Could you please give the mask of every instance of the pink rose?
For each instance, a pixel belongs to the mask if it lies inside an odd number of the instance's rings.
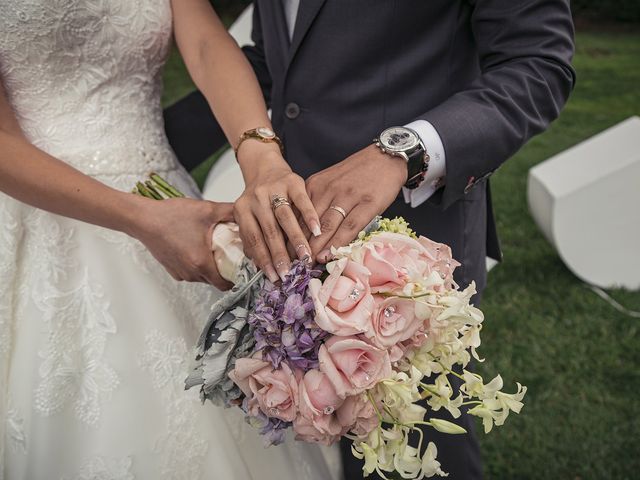
[[[299,414],[309,420],[313,426],[320,434],[332,437],[341,433],[341,427],[334,414],[335,410],[343,403],[343,399],[338,396],[332,384],[326,375],[318,370],[309,370],[305,375],[299,386]]]
[[[391,291],[398,287],[401,287],[406,281],[406,275],[402,268],[402,263],[403,259],[400,253],[390,245],[375,240],[376,236],[365,245],[362,263],[371,273],[369,280],[370,287],[374,293]]]
[[[424,322],[417,317],[415,311],[415,302],[412,300],[393,297],[388,298],[376,297],[376,309],[372,318],[372,329],[365,334],[371,340],[373,344],[382,348],[390,348],[399,343],[410,338],[423,326]]]
[[[361,394],[347,397],[341,407],[337,410],[336,415],[339,422],[343,429],[341,433],[343,435],[350,432],[361,438],[369,434],[379,423],[375,409],[367,397]]]
[[[302,375],[298,372],[293,372],[284,361],[279,369],[274,369],[271,363],[263,361],[259,358],[241,358],[236,361],[235,368],[229,373],[229,377],[234,381],[248,398],[249,414],[256,416],[258,407],[265,415],[287,421],[293,421],[297,415],[298,397],[298,378]]]
[[[347,337],[341,337],[333,336],[321,346],[319,352],[320,370],[325,373],[333,385],[338,395],[343,398],[360,393],[372,387],[381,380],[391,376],[391,365],[388,352],[384,349],[380,349],[355,336]]]
[[[445,281],[446,288],[451,288],[453,284],[453,272],[461,264],[452,258],[452,253],[451,248],[447,245],[433,241],[421,235],[418,240],[428,253],[435,259],[435,263],[431,265],[432,271],[438,272]]]
[[[337,427],[338,433],[333,435],[317,428],[313,420],[312,420],[300,415],[293,421],[293,429],[296,434],[295,439],[298,440],[313,443],[319,443],[327,446],[331,445],[340,439],[340,426],[335,418],[335,414],[331,415]]]
[[[364,267],[346,258],[342,258],[332,263],[329,277],[323,283],[318,279],[312,279],[309,284],[309,291],[314,303],[316,314],[315,320],[318,326],[324,330],[335,335],[344,336],[353,335],[367,331],[370,327],[370,318],[374,308],[374,302],[369,285],[369,271]]]
[[[402,234],[383,232],[373,236],[365,245],[365,252],[363,256],[363,264],[371,273],[370,284],[373,293],[388,292],[415,278],[426,278],[433,272],[437,272],[449,287],[453,280],[452,275],[454,269],[460,264],[451,258],[451,249],[446,245],[434,242],[424,237],[415,239]]]
[[[299,397],[300,413],[308,418],[312,418],[321,414],[330,415],[342,404],[344,400],[338,396],[332,383],[324,373],[318,370],[308,370],[299,385]]]

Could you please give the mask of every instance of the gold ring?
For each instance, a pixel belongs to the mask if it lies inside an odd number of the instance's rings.
[[[291,206],[289,200],[285,197],[278,195],[274,195],[273,197],[272,195],[271,206],[273,211],[274,211],[278,208],[284,205]]]
[[[338,213],[342,215],[343,219],[346,219],[347,215],[346,211],[342,208],[339,206],[335,205],[331,205],[329,208],[334,210],[338,212]]]

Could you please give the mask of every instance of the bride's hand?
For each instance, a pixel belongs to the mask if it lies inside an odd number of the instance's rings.
[[[317,213],[307,194],[304,179],[293,172],[282,156],[276,145],[248,141],[243,143],[238,158],[246,184],[245,190],[235,204],[234,215],[239,226],[245,252],[268,277],[273,282],[284,277],[290,268],[290,259],[286,244],[287,240],[299,259],[310,256],[310,246],[297,218],[298,213],[310,231],[317,235],[320,235],[320,225]],[[289,202],[274,208],[273,200],[278,197],[285,198]]]
[[[231,285],[220,276],[216,267],[211,246],[212,232],[216,223],[224,221],[233,221],[233,205],[231,204],[181,198],[158,201],[145,199],[129,233],[143,243],[152,254],[176,280],[211,283],[221,290],[229,289]]]

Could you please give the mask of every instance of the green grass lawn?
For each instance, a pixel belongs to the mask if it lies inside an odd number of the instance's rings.
[[[636,479],[640,474],[640,406],[635,397],[640,391],[640,321],[618,313],[588,290],[565,266],[538,230],[528,212],[526,197],[527,172],[532,166],[610,126],[634,114],[640,114],[640,35],[631,33],[582,33],[577,36],[576,68],[578,73],[578,84],[561,118],[544,134],[534,139],[496,173],[492,181],[496,213],[506,261],[491,272],[483,306],[486,316],[481,353],[489,359],[479,367],[487,379],[500,371],[507,386],[518,380],[529,387],[525,407],[520,415],[511,417],[506,425],[481,438],[486,475],[490,479],[598,480],[603,479]],[[165,102],[173,101],[193,88],[178,57],[173,54],[167,67]],[[611,291],[616,299],[632,309],[640,310],[640,292]],[[212,161],[194,173],[201,180]]]

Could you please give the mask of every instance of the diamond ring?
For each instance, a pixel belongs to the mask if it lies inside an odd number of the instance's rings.
[[[271,201],[271,206],[273,211],[274,211],[278,208],[284,205],[291,206],[290,202],[289,201],[286,197],[278,195],[273,195]]]

